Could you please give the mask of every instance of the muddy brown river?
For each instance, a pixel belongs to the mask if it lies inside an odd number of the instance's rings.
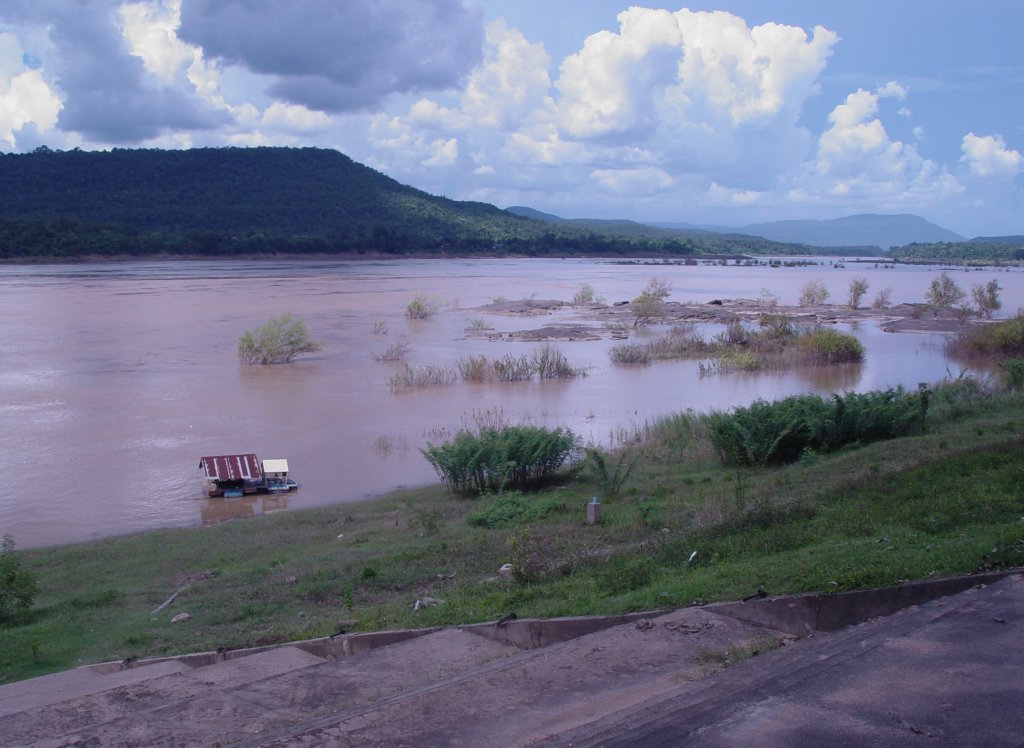
[[[400,365],[376,360],[399,337],[409,342],[408,363],[452,364],[469,355],[532,352],[538,343],[497,340],[466,332],[481,320],[498,332],[519,331],[557,322],[597,324],[580,310],[566,309],[533,318],[480,311],[496,298],[569,300],[584,281],[609,303],[634,298],[653,276],[671,282],[671,300],[705,302],[718,298],[758,298],[766,288],[785,304],[794,304],[808,280],[822,280],[837,303],[845,299],[850,278],[861,275],[870,281],[869,301],[880,288],[892,287],[892,301],[920,301],[938,268],[822,264],[791,268],[616,264],[587,260],[477,259],[472,260],[140,262],[0,267],[0,466],[0,534],[11,533],[20,547],[70,542],[160,527],[206,523],[267,512],[352,501],[437,479],[418,449],[480,419],[570,427],[587,442],[612,446],[650,420],[685,409],[704,411],[810,391],[866,390],[935,381],[960,374],[961,365],[945,358],[940,334],[883,333],[875,321],[860,322],[852,329],[867,348],[865,364],[774,373],[700,376],[697,361],[661,362],[642,368],[613,366],[607,354],[613,339],[560,341],[556,346],[573,364],[591,367],[587,377],[573,380],[496,384],[467,384],[393,393],[388,380]],[[241,452],[288,460],[301,489],[287,496],[205,500],[201,494],[200,456]],[[323,350],[285,365],[254,367],[241,364],[234,354],[238,336],[286,310],[304,319]],[[1003,288],[1004,315],[1015,313],[1024,298],[1024,272],[954,270],[953,276],[963,289],[996,277]],[[437,300],[441,311],[423,322],[405,319],[405,306],[417,292]],[[661,332],[656,328],[635,333],[641,338]]]

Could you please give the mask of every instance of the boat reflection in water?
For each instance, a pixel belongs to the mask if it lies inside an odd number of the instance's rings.
[[[203,525],[211,525],[233,519],[247,518],[261,514],[267,514],[288,509],[289,497],[287,493],[277,493],[233,498],[209,498],[204,500],[200,508],[200,517]]]

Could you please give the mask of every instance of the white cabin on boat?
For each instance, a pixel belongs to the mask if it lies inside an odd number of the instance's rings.
[[[283,493],[297,488],[297,483],[293,480],[289,478],[289,467],[286,459],[267,459],[262,461],[262,470],[264,478],[265,489],[271,493]]]

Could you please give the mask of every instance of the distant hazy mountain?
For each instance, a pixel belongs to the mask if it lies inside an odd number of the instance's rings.
[[[965,238],[917,216],[906,214],[887,215],[875,214],[862,214],[842,218],[827,220],[794,220],[752,224],[736,229],[738,232],[757,235],[777,241],[802,243],[814,246],[877,246],[884,249],[914,243],[957,242]]]
[[[994,244],[1009,245],[1024,246],[1024,235],[1008,235],[1006,236],[981,236],[970,239],[971,243],[980,244]]]

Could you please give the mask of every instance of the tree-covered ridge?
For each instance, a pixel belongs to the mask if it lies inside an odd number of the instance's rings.
[[[1024,260],[1024,241],[1003,243],[981,239],[962,242],[923,244],[916,243],[892,249],[891,256],[895,259],[905,261],[957,263],[1016,261]]]
[[[310,148],[208,148],[185,150],[54,151],[44,147],[28,154],[0,154],[0,258],[50,258],[155,254],[234,255],[269,253],[437,252],[454,253],[506,252],[533,255],[553,253],[599,255],[682,255],[700,253],[793,252],[794,248],[748,237],[692,236],[654,228],[639,232],[628,222],[608,222],[604,225],[559,225],[515,215],[488,204],[450,200],[406,186],[333,150]]]

